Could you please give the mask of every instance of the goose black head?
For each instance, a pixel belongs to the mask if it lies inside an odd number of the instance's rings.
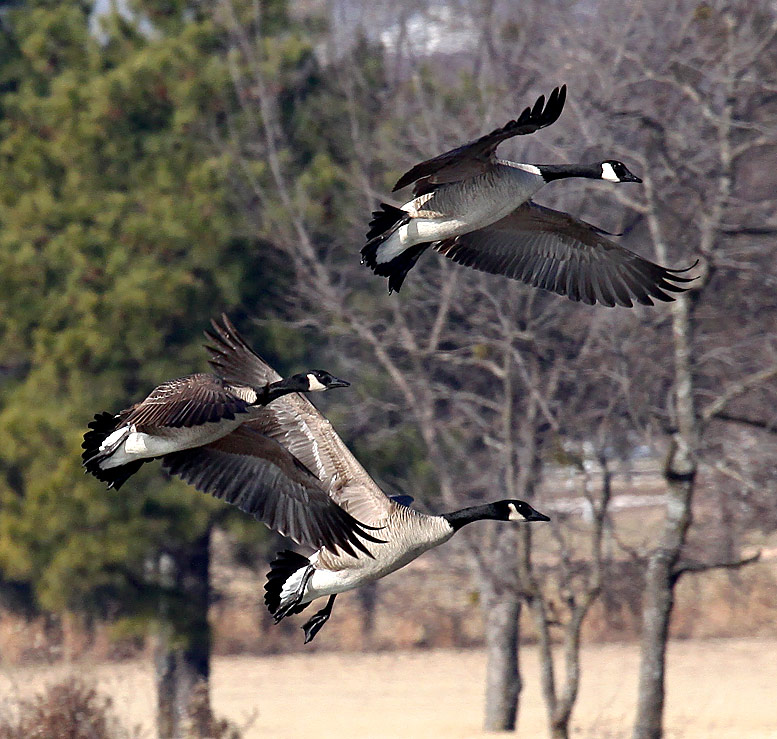
[[[488,520],[511,521],[550,521],[549,517],[537,511],[530,505],[524,501],[507,499],[463,509],[441,515],[455,532],[463,526],[476,521]]]
[[[335,377],[328,372],[321,370],[314,370],[302,375],[294,376],[300,379],[304,390],[308,392],[322,392],[333,388],[344,387],[348,387],[350,383]]]
[[[451,527],[455,531],[472,522],[486,520],[513,521],[550,521],[549,517],[537,511],[530,505],[524,501],[508,499],[462,509],[453,512],[440,515]]]
[[[627,167],[622,162],[615,160],[606,160],[601,163],[601,179],[613,182],[634,182],[641,183],[642,180],[629,171]]]
[[[549,517],[537,511],[529,504],[524,501],[518,500],[502,500],[494,503],[495,512],[499,515],[499,520],[512,521],[550,521]]]

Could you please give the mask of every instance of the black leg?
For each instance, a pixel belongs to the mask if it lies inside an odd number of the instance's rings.
[[[325,607],[313,615],[302,627],[305,632],[305,643],[309,643],[316,635],[324,625],[331,615],[332,608],[337,594],[332,594],[329,598]]]

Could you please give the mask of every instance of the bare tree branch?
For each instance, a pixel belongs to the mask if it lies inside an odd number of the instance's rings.
[[[703,421],[707,421],[713,417],[719,417],[729,403],[747,392],[752,388],[760,386],[765,382],[773,377],[777,376],[777,364],[771,366],[742,378],[735,382],[730,384],[715,400],[702,410],[700,416]]]
[[[687,560],[680,561],[673,570],[672,574],[675,580],[678,580],[683,574],[704,572],[715,569],[738,569],[758,561],[761,556],[761,550],[750,556],[735,560],[723,560],[707,562],[702,562]]]

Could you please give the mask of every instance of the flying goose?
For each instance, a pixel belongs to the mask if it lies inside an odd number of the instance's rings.
[[[105,412],[96,414],[84,436],[82,459],[85,469],[116,490],[147,461],[174,451],[206,444],[231,432],[255,413],[257,409],[289,393],[322,391],[350,385],[321,369],[267,382],[254,384],[228,381],[218,375],[199,373],[167,381],[157,387],[142,401],[116,414]],[[253,350],[240,340],[251,354]]]
[[[550,181],[572,177],[599,179],[617,183],[642,182],[621,161],[609,160],[588,164],[541,165],[512,162],[496,158],[498,144],[514,136],[530,134],[554,123],[562,112],[566,95],[566,85],[554,89],[546,103],[541,95],[532,107],[527,107],[518,118],[484,136],[438,156],[415,165],[396,182],[393,192],[415,182],[412,199],[399,208],[383,203],[373,215],[365,246],[361,249],[362,261],[378,275],[388,277],[389,292],[399,291],[409,270],[429,247],[457,263],[490,273],[504,275],[587,304],[632,306],[634,300],[645,305],[653,305],[653,298],[663,301],[675,300],[664,291],[682,292],[689,278],[678,276],[687,270],[670,269],[650,262],[606,238],[614,235],[562,212],[535,204],[530,198]]]
[[[257,415],[226,436],[206,445],[165,455],[162,466],[198,489],[223,499],[256,516],[302,544],[311,544],[306,530],[317,523],[320,513],[302,500],[305,494],[328,497],[375,535],[362,540],[359,551],[335,551],[328,545],[320,546],[310,558],[291,551],[282,551],[272,563],[266,586],[265,603],[277,623],[288,615],[298,613],[317,597],[329,596],[326,606],[303,625],[306,643],[312,640],[330,616],[336,595],[380,578],[408,564],[425,551],[447,541],[463,525],[485,519],[508,521],[548,521],[546,517],[521,500],[503,500],[439,515],[427,515],[408,507],[412,499],[406,496],[387,497],[358,462],[329,423],[305,396],[288,395],[258,410]],[[228,379],[252,384],[277,380],[277,373],[254,356],[254,374],[231,374]],[[232,355],[227,335],[214,360],[220,372],[241,365],[239,346]]]

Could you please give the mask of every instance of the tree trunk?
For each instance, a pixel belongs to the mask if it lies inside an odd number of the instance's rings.
[[[647,570],[642,619],[641,657],[639,677],[637,717],[634,732],[634,739],[659,739],[662,735],[662,726],[665,686],[665,664],[669,622],[673,603],[673,589],[670,583],[671,557],[668,552],[658,551],[651,558]]]
[[[365,585],[356,590],[357,599],[361,607],[362,624],[363,644],[364,648],[372,648],[375,635],[374,629],[375,613],[378,595],[378,586],[376,582],[372,582]]]
[[[493,574],[493,578],[482,587],[485,622],[485,630],[487,657],[486,678],[486,700],[484,726],[485,731],[515,731],[519,695],[522,687],[519,669],[518,657],[519,639],[519,622],[521,611],[521,600],[515,580],[515,570],[509,567],[516,557],[516,533],[513,527],[501,527],[496,533],[493,562],[505,563],[505,572]]]
[[[698,435],[697,421],[694,408],[691,352],[692,332],[692,297],[682,295],[672,307],[675,374],[674,394],[675,398],[676,424],[664,470],[668,496],[667,509],[659,545],[649,557],[642,610],[642,633],[637,712],[633,739],[660,739],[662,732],[665,685],[665,663],[668,633],[677,576],[676,569],[691,521],[691,509],[697,465],[695,457]]]
[[[694,482],[691,478],[686,480],[675,479],[669,483],[669,500],[661,546],[651,554],[647,568],[642,613],[641,661],[639,675],[637,717],[633,735],[634,739],[660,739],[662,731],[665,685],[665,662],[670,619],[674,601],[674,589],[677,579],[675,570],[690,523],[690,511]]]
[[[487,599],[486,628],[487,660],[486,691],[486,703],[484,729],[488,731],[515,731],[519,695],[522,688],[518,662],[519,622],[521,607],[520,599],[517,595],[504,593],[499,596]]]
[[[159,559],[160,581],[164,591],[160,604],[160,623],[154,657],[157,694],[157,731],[160,739],[178,739],[184,736],[207,737],[212,722],[208,690],[210,647],[210,633],[208,621],[209,589],[209,560],[210,528],[204,534],[172,554],[165,554]]]

